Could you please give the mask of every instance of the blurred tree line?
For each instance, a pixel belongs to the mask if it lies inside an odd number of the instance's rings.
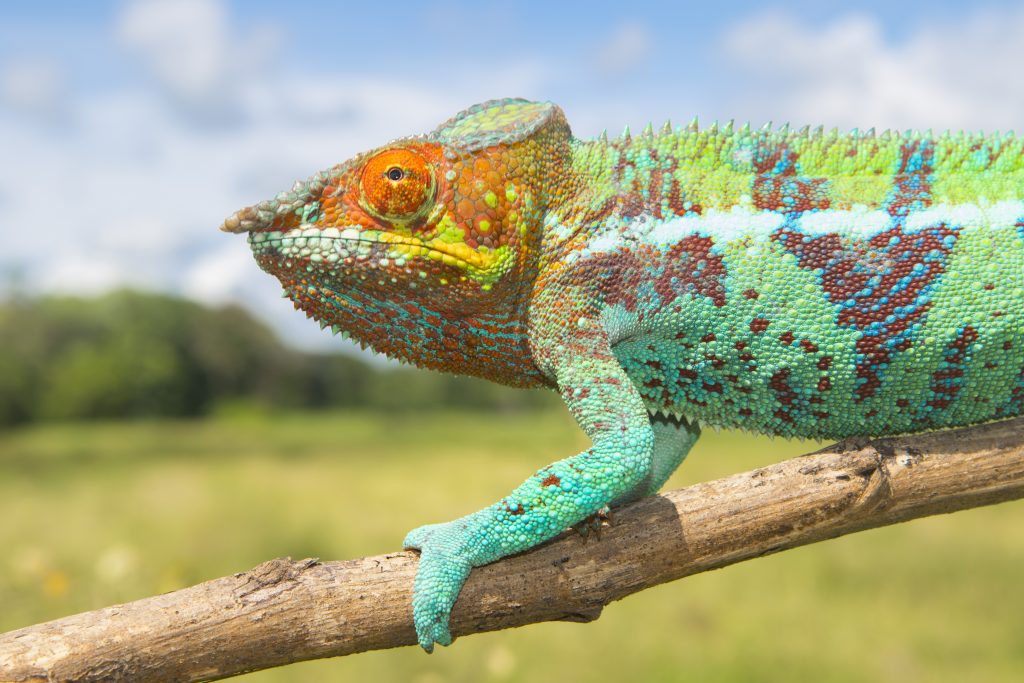
[[[202,416],[225,404],[250,404],[267,408],[315,409],[336,407],[405,411],[447,407],[516,410],[554,405],[558,398],[549,392],[516,390],[480,380],[406,368],[374,367],[348,354],[303,352],[284,345],[271,330],[238,306],[206,307],[192,301],[150,293],[119,291],[95,298],[50,297],[18,298],[0,304],[0,426],[39,420],[156,416]]]

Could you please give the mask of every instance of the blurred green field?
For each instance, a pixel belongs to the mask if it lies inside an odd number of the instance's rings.
[[[391,419],[381,414],[241,414],[200,421],[165,421],[34,426],[0,436],[0,498],[5,522],[0,526],[0,631],[157,593],[244,569],[278,555],[340,559],[396,550],[406,530],[427,522],[447,520],[495,501],[537,468],[586,446],[568,416],[552,412],[507,415],[440,412]],[[1024,502],[923,520],[814,545],[658,587],[609,606],[599,621],[588,625],[555,623],[468,637],[430,657],[411,647],[301,664],[242,677],[251,682],[331,680],[492,681],[560,680],[723,681],[1020,681],[1024,672]],[[709,432],[668,486],[676,487],[761,465],[806,451],[811,445]]]

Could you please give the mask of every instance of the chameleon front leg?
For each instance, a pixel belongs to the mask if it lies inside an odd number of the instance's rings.
[[[647,478],[622,497],[611,502],[609,507],[620,506],[647,496],[657,493],[686,457],[700,435],[699,424],[660,415],[650,417],[653,442],[651,467]],[[594,530],[599,531],[607,520],[610,524],[610,516],[607,509],[603,509],[574,527],[586,538]]]
[[[647,496],[657,493],[686,457],[700,435],[700,429],[698,424],[658,414],[650,417],[652,433],[654,438],[651,467],[647,478],[621,497],[613,501],[609,506],[620,506]],[[586,538],[594,530],[599,530],[610,517],[608,508],[604,508],[574,527]]]
[[[541,469],[498,503],[455,521],[422,527],[409,533],[404,546],[422,551],[414,586],[413,603],[414,621],[420,645],[430,653],[435,643],[450,645],[449,617],[453,605],[471,569],[536,546],[650,481],[654,435],[640,395],[612,354],[606,340],[599,335],[593,339],[573,338],[571,346],[555,343],[544,349],[545,359],[567,406],[593,442],[592,448]]]

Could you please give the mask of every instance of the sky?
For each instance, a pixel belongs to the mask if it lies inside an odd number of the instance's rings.
[[[291,309],[274,279],[258,270],[243,239],[216,230],[226,215],[290,187],[294,181],[396,138],[425,132],[473,102],[512,96],[554,101],[564,108],[575,135],[585,137],[653,123],[728,120],[854,127],[1024,131],[1024,2],[753,2],[485,2],[291,2],[207,0],[40,1],[8,0],[0,4],[0,283],[5,292],[94,294],[125,286],[169,292],[213,304],[241,302],[299,348],[347,348]]]

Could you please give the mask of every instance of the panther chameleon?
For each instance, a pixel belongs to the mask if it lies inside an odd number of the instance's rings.
[[[472,106],[424,136],[401,139],[323,171],[272,199],[234,213],[221,229],[246,234],[259,267],[278,278],[294,305],[321,324],[385,355],[437,370],[474,375],[512,386],[556,388],[593,446],[542,469],[497,503],[455,521],[421,527],[409,533],[404,545],[422,552],[412,598],[415,627],[422,648],[451,643],[449,613],[471,568],[532,547],[606,509],[657,491],[698,439],[701,423],[785,436],[825,438],[896,434],[962,425],[1024,413],[1024,141],[1010,134],[882,133],[692,125],[587,141],[573,137],[562,110],[550,103],[507,98]]]

